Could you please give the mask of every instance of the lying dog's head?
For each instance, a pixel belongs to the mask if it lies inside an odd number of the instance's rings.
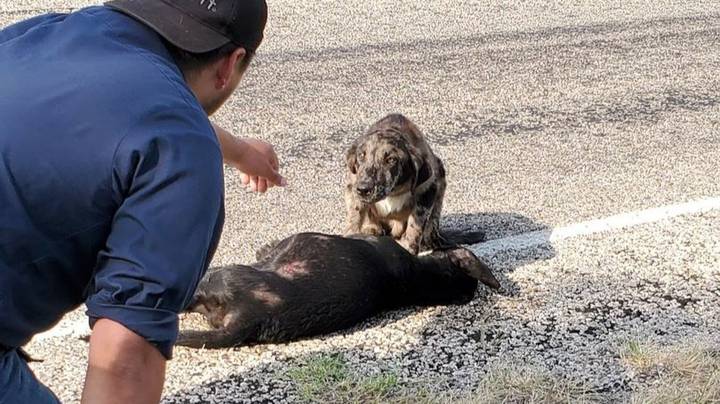
[[[187,312],[195,312],[203,314],[206,318],[209,324],[215,328],[223,328],[226,324],[226,318],[228,314],[228,301],[231,297],[227,290],[227,284],[224,279],[224,275],[223,271],[208,272],[200,283],[194,296],[191,302],[185,310]]]
[[[418,128],[404,116],[397,114],[387,116],[373,125],[366,134],[356,140],[346,154],[347,167],[354,176],[354,191],[360,200],[366,203],[373,203],[381,200],[397,191],[406,189],[410,192],[418,184],[431,176],[430,168],[425,163],[425,157],[422,152],[415,147],[417,140],[422,138]]]

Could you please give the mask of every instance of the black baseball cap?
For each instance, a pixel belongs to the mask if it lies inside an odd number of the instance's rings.
[[[150,27],[172,44],[190,53],[204,53],[218,48],[231,42],[251,52],[255,51],[261,43],[267,18],[267,5],[265,0],[113,0],[105,3],[105,5],[132,16]]]

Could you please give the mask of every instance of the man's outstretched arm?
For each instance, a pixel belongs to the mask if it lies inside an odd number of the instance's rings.
[[[233,166],[242,172],[241,177],[243,185],[251,185],[251,190],[263,193],[273,186],[286,186],[286,181],[279,173],[279,162],[273,147],[268,143],[254,138],[239,138],[234,136],[228,131],[213,123],[214,129],[222,151],[224,162]]]
[[[87,372],[82,398],[82,404],[107,403],[141,403],[159,403],[164,384],[166,360],[159,350],[144,339],[117,322],[107,319],[100,319],[95,323],[90,340],[90,348]]]

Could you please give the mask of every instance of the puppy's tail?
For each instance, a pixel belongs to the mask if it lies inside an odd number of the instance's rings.
[[[440,242],[438,244],[445,247],[461,245],[470,245],[482,242],[486,240],[486,232],[479,230],[457,230],[455,229],[451,230],[445,229],[438,234]]]

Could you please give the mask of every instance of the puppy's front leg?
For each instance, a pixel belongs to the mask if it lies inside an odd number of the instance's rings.
[[[352,198],[353,199],[348,199],[347,208],[347,224],[345,232],[345,235],[362,234],[378,236],[382,235],[383,231],[379,224],[370,218],[369,207]]]
[[[402,236],[397,242],[413,255],[417,255],[419,251],[420,245],[429,214],[424,210],[416,207],[408,218],[407,226]]]
[[[345,199],[347,212],[346,219],[346,226],[345,235],[357,234],[361,233],[361,228],[365,214],[363,204],[357,200],[350,184],[347,184],[344,195]]]
[[[402,236],[398,242],[413,255],[417,255],[421,247],[424,247],[422,242],[429,227],[432,224],[428,222],[432,219],[433,207],[437,193],[437,186],[433,185],[423,193],[417,196],[416,203],[411,213],[408,218],[407,226]]]
[[[381,236],[385,234],[385,233],[381,226],[377,223],[373,222],[369,220],[365,220],[362,225],[360,232],[363,234],[375,236]]]

